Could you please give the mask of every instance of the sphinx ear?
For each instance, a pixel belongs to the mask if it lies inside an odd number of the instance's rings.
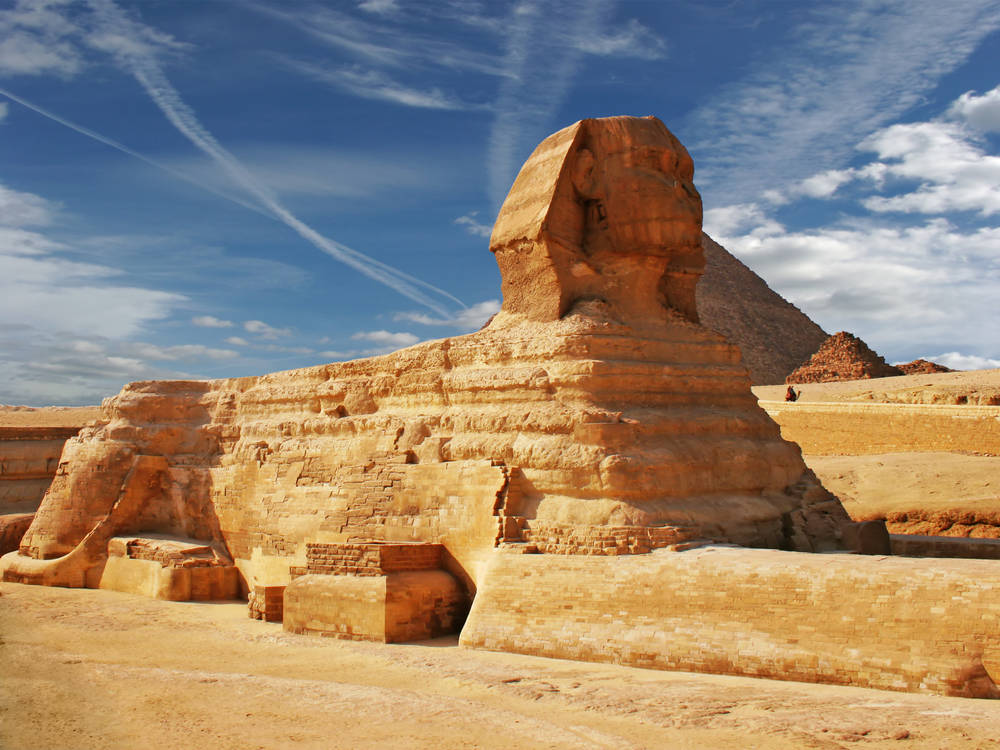
[[[577,151],[571,170],[572,183],[577,193],[582,197],[588,199],[595,198],[597,189],[595,175],[595,157],[589,149],[582,148]]]

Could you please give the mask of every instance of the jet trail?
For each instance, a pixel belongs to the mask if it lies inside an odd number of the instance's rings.
[[[166,77],[158,63],[141,43],[128,45],[114,54],[124,64],[172,124],[200,150],[214,160],[234,182],[255,198],[272,214],[313,245],[362,274],[393,289],[412,300],[446,317],[448,313],[445,308],[415,287],[420,286],[453,300],[464,308],[464,303],[448,293],[324,236],[299,219],[281,204],[274,194],[254,178],[238,159],[220,144],[200,122],[192,109],[186,104]],[[100,22],[121,37],[128,39],[141,39],[144,35],[132,32],[140,30],[111,0],[89,0],[89,4]]]

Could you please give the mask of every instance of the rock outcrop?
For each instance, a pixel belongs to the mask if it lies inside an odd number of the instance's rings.
[[[830,382],[898,376],[904,374],[900,369],[887,364],[883,358],[872,350],[859,338],[850,333],[842,331],[827,338],[811,358],[787,376],[786,383],[793,384]]]
[[[308,542],[419,541],[445,544],[453,570],[474,589],[496,545],[518,542],[547,553],[625,554],[699,540],[807,550],[836,548],[844,510],[803,465],[797,446],[781,440],[776,425],[757,406],[737,349],[698,323],[694,289],[702,264],[700,199],[691,182],[693,167],[685,148],[656,119],[585,120],[546,139],[526,163],[501,211],[491,242],[503,275],[504,307],[488,327],[472,335],[424,343],[387,356],[251,378],[212,381],[134,383],[104,404],[106,423],[86,429],[68,444],[54,482],[17,555],[4,561],[6,579],[98,586],[111,537],[150,532],[223,544],[251,587],[288,583],[289,567],[303,564]]]
[[[818,349],[828,334],[800,310],[771,289],[764,280],[706,234],[702,236],[702,245],[705,256],[705,272],[697,288],[697,306],[702,324],[723,334],[729,342],[738,345],[753,385],[783,384],[786,377]]]

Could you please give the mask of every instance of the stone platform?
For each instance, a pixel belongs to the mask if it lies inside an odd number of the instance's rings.
[[[468,610],[468,596],[456,578],[440,568],[444,550],[442,545],[368,542],[347,544],[309,544],[305,574],[294,578],[284,591],[284,629],[291,632],[323,635],[346,639],[391,642],[423,640],[459,631]]]

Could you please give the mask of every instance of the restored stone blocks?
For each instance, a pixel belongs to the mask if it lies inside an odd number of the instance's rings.
[[[456,632],[461,627],[468,609],[468,597],[463,587],[451,574],[437,568],[442,564],[443,545],[369,542],[344,544],[308,544],[306,574],[295,578],[284,591],[284,628],[290,632],[320,634],[339,638],[391,642],[422,640]]]
[[[485,583],[480,587],[461,637],[461,645],[560,658],[609,662],[662,669],[720,673],[976,697],[1000,697],[995,680],[1000,678],[1000,562],[989,560],[946,560],[803,553],[703,546],[691,551],[603,557],[498,553]]]
[[[283,618],[283,597],[286,586],[257,586],[249,593],[248,604],[248,616],[253,619],[257,619],[269,622],[281,622]]]
[[[210,546],[193,541],[156,538],[116,537],[109,540],[107,560],[98,587],[172,601],[239,599],[241,584],[238,571],[229,560],[218,555]]]

